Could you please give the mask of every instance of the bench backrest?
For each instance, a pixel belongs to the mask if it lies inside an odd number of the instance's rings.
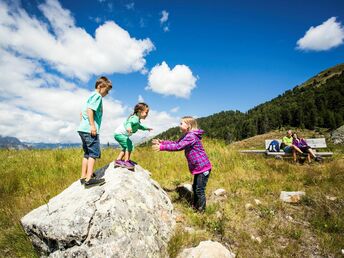
[[[310,147],[315,149],[318,148],[327,148],[326,142],[325,138],[308,138],[310,139],[305,139],[307,143]],[[267,149],[271,141],[275,140],[273,139],[267,139],[269,140],[265,140],[265,149]],[[279,144],[283,141],[279,140],[278,140]]]

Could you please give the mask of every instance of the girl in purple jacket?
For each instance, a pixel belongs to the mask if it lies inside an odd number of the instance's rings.
[[[193,207],[202,213],[205,210],[206,204],[205,188],[211,171],[212,166],[202,145],[201,141],[204,131],[198,129],[197,123],[195,119],[189,116],[181,118],[180,129],[183,134],[178,141],[168,141],[157,139],[153,139],[153,149],[157,151],[177,151],[184,150],[190,172],[194,177],[193,184],[194,200]]]

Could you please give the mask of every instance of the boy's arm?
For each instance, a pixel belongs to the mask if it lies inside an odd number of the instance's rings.
[[[97,133],[96,128],[94,122],[94,110],[93,110],[90,108],[88,108],[87,111],[88,116],[91,129],[91,132],[90,132],[92,136],[96,136]]]
[[[195,140],[192,136],[188,135],[187,134],[184,138],[176,142],[166,141],[161,142],[160,145],[160,151],[179,151],[184,149],[188,146],[192,145],[195,141]]]

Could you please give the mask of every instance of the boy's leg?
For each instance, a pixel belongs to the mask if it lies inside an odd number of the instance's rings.
[[[91,177],[93,173],[94,163],[95,165],[95,159],[91,157],[88,158],[87,168],[86,181],[88,181]]]
[[[82,161],[82,167],[81,178],[86,178],[87,174],[88,159],[84,157]]]

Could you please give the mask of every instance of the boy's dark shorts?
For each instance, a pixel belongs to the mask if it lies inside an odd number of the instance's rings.
[[[84,152],[84,158],[88,158],[90,157],[96,159],[101,157],[100,144],[99,137],[98,133],[94,138],[90,133],[80,132],[78,132],[80,136],[82,141],[82,145]]]

